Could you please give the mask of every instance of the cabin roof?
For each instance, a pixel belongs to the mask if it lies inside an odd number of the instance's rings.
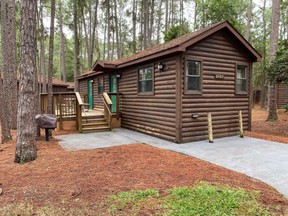
[[[52,86],[60,86],[67,87],[71,89],[74,88],[74,84],[66,82],[66,83],[63,81],[59,79],[53,77],[52,80]],[[43,83],[44,81],[43,77],[39,78],[41,77],[38,77],[38,81],[39,83]],[[0,77],[1,75],[0,80],[4,79],[3,78],[2,76],[3,76],[0,72]],[[48,83],[48,79],[46,76],[46,84]],[[19,76],[18,74],[17,81],[19,81]]]
[[[136,54],[121,58],[121,59],[110,61],[106,61],[100,60],[96,61],[94,65],[92,70],[78,77],[78,79],[88,77],[110,71],[114,69],[118,69],[149,60],[173,53],[186,51],[186,48],[193,45],[203,39],[221,30],[226,30],[234,40],[238,41],[243,47],[252,61],[259,61],[262,57],[243,36],[227,21],[223,21],[206,28],[186,34],[177,38],[164,43],[144,50],[136,53]]]
[[[68,87],[69,85],[69,83],[65,83],[65,82],[57,78],[53,77],[52,80],[52,85],[55,86],[64,86]],[[38,77],[38,82],[43,83],[44,81],[43,77],[39,78],[41,77]],[[46,76],[46,84],[48,84],[48,79]]]

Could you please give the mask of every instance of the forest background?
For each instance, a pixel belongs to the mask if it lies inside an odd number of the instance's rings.
[[[265,69],[268,64],[271,28],[272,0],[190,0],[84,0],[55,0],[55,15],[53,61],[53,76],[65,81],[74,82],[74,75],[82,74],[90,70],[97,59],[108,60],[118,59],[164,42],[165,35],[172,34],[177,31],[179,35],[206,27],[220,21],[227,20],[252,44],[263,57],[261,62],[254,64],[253,83],[254,88],[267,92],[267,81]],[[51,23],[51,0],[38,0],[37,4],[37,63],[39,76],[47,76],[49,68],[49,40]],[[280,5],[281,11],[280,16],[279,39],[280,43],[288,39],[288,0],[281,0]],[[17,62],[19,62],[20,26],[20,1],[16,1],[16,46]],[[261,100],[264,107],[266,95]]]

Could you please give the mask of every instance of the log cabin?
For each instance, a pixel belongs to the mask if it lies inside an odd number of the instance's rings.
[[[213,132],[215,138],[239,134],[239,124],[238,113],[242,110],[244,130],[251,130],[252,80],[252,63],[261,60],[260,55],[228,21],[223,21],[207,28],[199,30],[137,53],[133,55],[112,61],[104,61],[98,60],[94,65],[92,70],[78,77],[80,94],[88,94],[89,109],[101,109],[105,105],[102,94],[109,93],[111,101],[111,114],[117,112],[117,118],[121,119],[121,127],[145,133],[178,143],[208,139],[207,113],[212,113]]]
[[[288,85],[282,82],[283,83],[278,83],[277,86],[277,107],[280,108],[284,108],[285,105],[288,104]]]

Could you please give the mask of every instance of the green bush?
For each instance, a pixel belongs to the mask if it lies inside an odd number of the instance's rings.
[[[288,112],[288,103],[285,105],[284,106],[285,112]]]

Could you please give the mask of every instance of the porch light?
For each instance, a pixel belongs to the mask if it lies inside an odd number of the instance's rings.
[[[117,78],[121,78],[121,74],[117,74],[116,76]]]
[[[164,67],[164,64],[160,62],[159,62],[157,66],[157,68],[160,70],[158,71],[163,71]]]

